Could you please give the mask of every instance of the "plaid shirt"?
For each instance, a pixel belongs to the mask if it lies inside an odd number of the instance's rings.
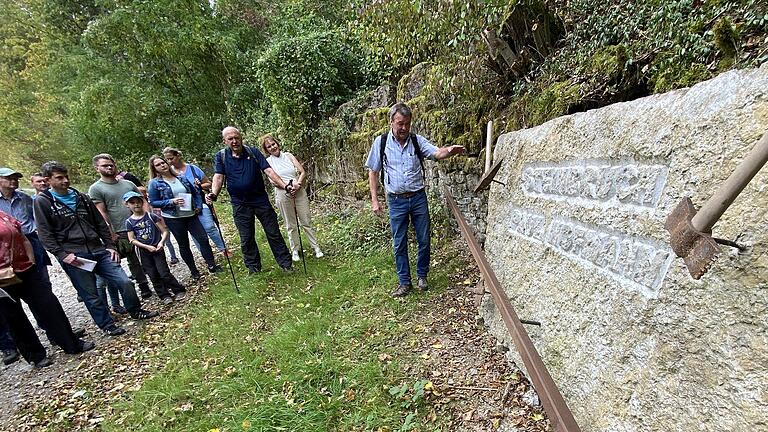
[[[417,191],[425,187],[421,165],[409,138],[403,148],[396,140],[391,130],[387,136],[385,151],[386,166],[384,168],[384,185],[386,193],[393,193],[397,194]],[[379,135],[374,140],[365,165],[370,171],[379,172],[382,168],[382,164],[380,152],[380,144],[381,136]],[[432,158],[438,148],[421,135],[416,135],[422,153],[425,158]]]

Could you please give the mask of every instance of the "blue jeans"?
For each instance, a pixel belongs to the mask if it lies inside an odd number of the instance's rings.
[[[393,241],[393,248],[398,278],[401,285],[411,285],[411,278],[408,251],[408,242],[407,238],[409,223],[413,223],[416,234],[418,249],[416,265],[418,277],[426,278],[429,270],[430,250],[430,219],[426,193],[422,190],[412,197],[404,198],[389,194],[388,199],[389,214]]]
[[[223,240],[214,222],[210,209],[207,205],[203,205],[202,212],[198,216],[199,220],[203,226],[208,236],[217,248],[220,251],[224,251],[226,248]],[[199,245],[195,244],[197,245],[199,250]]]
[[[109,285],[117,287],[123,299],[126,308],[131,314],[138,313],[141,306],[133,284],[118,263],[112,262],[109,252],[105,250],[92,253],[79,253],[78,256],[98,262],[92,273],[61,262],[62,266],[84,303],[90,314],[99,328],[103,329],[115,323],[114,322],[106,304],[102,301],[97,291],[96,280],[97,275],[104,279]]]
[[[107,306],[107,294],[109,294],[109,298],[111,302],[113,308],[121,306],[121,303],[118,289],[113,286],[108,284],[105,279],[97,275],[96,278],[97,292],[102,302]]]
[[[169,253],[172,260],[178,260],[175,249],[171,241],[170,240],[165,243]]]

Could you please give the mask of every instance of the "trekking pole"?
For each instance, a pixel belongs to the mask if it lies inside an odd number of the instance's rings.
[[[214,222],[221,237],[223,243],[225,247],[225,251],[229,251],[225,242],[224,238],[217,215],[213,205],[206,202],[206,204],[209,208]],[[228,253],[224,253],[224,255],[228,264],[236,292],[240,294],[238,286],[231,261]]]
[[[293,205],[295,217],[296,217],[296,225],[299,238],[300,248],[300,254],[303,264],[304,272],[307,276],[306,261],[304,254],[303,245],[301,237],[300,225],[298,215],[297,209],[295,201],[295,196],[291,197]],[[291,179],[288,184],[287,187],[292,189],[292,185],[293,179]]]

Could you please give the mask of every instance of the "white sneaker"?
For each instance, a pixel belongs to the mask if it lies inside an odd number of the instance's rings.
[[[300,261],[299,251],[293,251],[292,254],[292,259],[295,263],[296,262]]]
[[[322,258],[324,255],[322,251],[318,248],[316,249],[315,250],[315,257],[318,258]]]

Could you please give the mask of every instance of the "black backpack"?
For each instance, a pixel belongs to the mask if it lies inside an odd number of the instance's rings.
[[[386,161],[385,149],[389,131],[387,131],[381,135],[380,140],[380,159],[382,164],[381,169],[381,182],[384,186],[384,176]],[[425,181],[426,179],[425,168],[423,159],[424,159],[423,155],[420,148],[417,138],[415,134],[411,133],[408,138],[412,143],[414,147],[414,151],[418,158],[422,169],[422,176]]]

